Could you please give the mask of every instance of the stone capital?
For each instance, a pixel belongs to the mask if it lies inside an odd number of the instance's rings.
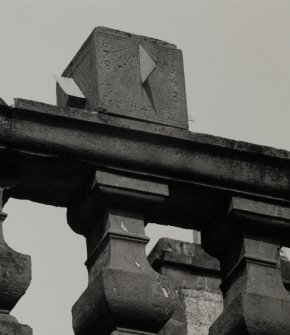
[[[126,211],[137,212],[143,215],[145,222],[153,217],[155,212],[169,194],[168,186],[166,184],[152,181],[140,176],[117,173],[99,170],[97,170],[92,178],[86,186],[82,194],[74,200],[68,208],[67,215],[68,223],[75,232],[86,236],[95,226],[98,218],[103,216],[108,208],[118,208]]]

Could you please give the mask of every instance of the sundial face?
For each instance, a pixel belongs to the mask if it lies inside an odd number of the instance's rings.
[[[136,119],[140,119],[155,123],[171,125],[176,127],[187,128],[188,126],[183,66],[182,53],[176,46],[165,42],[101,27],[95,29],[93,33],[66,70],[63,75],[74,79],[84,94],[88,98],[90,108],[102,112]]]

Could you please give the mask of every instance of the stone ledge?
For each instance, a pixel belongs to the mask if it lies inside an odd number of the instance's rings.
[[[267,146],[259,145],[247,142],[230,139],[203,133],[192,132],[184,129],[175,128],[168,125],[161,125],[139,120],[129,119],[103,114],[102,113],[68,107],[62,107],[26,99],[16,98],[15,101],[15,105],[16,109],[10,108],[13,112],[20,112],[23,116],[23,111],[36,115],[59,118],[73,119],[93,124],[99,124],[117,127],[159,135],[181,140],[188,141],[195,145],[209,146],[217,150],[229,150],[262,157],[285,160],[289,162],[290,158],[290,151]],[[2,111],[0,107],[0,115]]]

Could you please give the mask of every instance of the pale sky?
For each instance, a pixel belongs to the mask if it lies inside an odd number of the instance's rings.
[[[164,1],[73,1],[0,1],[0,41],[1,45],[0,64],[0,97],[12,105],[14,96],[56,104],[54,75],[60,75],[94,27],[103,26],[152,37],[175,43],[183,51],[186,81],[187,100],[190,122],[191,131],[201,132],[290,150],[289,124],[290,120],[290,1]],[[85,246],[84,239],[70,230],[66,223],[65,210],[11,199],[5,207],[8,217],[4,226],[6,240],[14,249],[32,256],[33,278],[30,288],[12,312],[22,323],[29,324],[37,335],[49,335],[53,334],[72,335],[70,308],[86,288],[87,276],[85,266]],[[192,240],[191,232],[180,232],[152,227],[146,231],[152,238],[152,246],[160,234]]]

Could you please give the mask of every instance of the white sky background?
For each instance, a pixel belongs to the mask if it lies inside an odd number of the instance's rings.
[[[11,105],[15,96],[55,104],[56,100],[54,74],[60,75],[94,27],[100,25],[157,38],[174,43],[183,51],[186,78],[187,100],[190,118],[196,121],[190,125],[191,130],[290,150],[290,1],[266,1],[126,1],[114,1],[71,2],[18,1],[0,2],[0,96]],[[85,240],[71,231],[66,222],[64,209],[34,204],[23,201],[10,200],[4,210],[9,214],[4,226],[7,243],[18,251],[32,255],[33,269],[33,280],[27,293],[19,302],[13,313],[20,321],[33,327],[35,335],[63,334],[72,335],[70,308],[86,287],[87,277],[85,266]],[[192,240],[191,232],[177,233],[171,230],[171,236]],[[146,232],[156,238],[165,231],[155,227]]]

